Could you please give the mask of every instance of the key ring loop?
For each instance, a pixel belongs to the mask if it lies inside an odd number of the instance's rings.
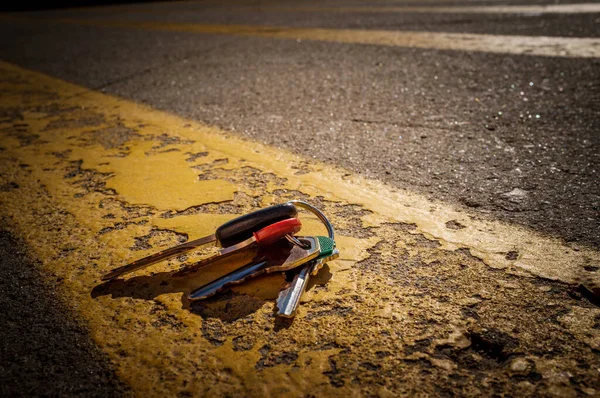
[[[324,224],[327,229],[328,233],[330,239],[334,240],[334,229],[332,225],[326,216],[317,208],[306,202],[299,200],[293,200],[286,202],[292,204],[295,206],[303,208],[309,211],[318,217],[320,221]]]

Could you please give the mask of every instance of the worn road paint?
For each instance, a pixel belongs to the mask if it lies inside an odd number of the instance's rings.
[[[202,12],[208,9],[217,9],[221,11],[246,12],[250,11],[267,12],[329,12],[352,13],[451,13],[474,14],[530,14],[534,15],[549,14],[575,14],[600,13],[600,3],[520,5],[479,5],[465,6],[461,5],[416,7],[411,5],[399,5],[404,2],[391,2],[386,0],[377,5],[361,6],[343,5],[324,5],[317,2],[310,6],[306,1],[302,6],[286,6],[274,1],[262,1],[257,4],[249,4],[243,1],[227,1],[225,6],[222,2],[215,3],[196,1],[179,2],[175,5],[171,2],[153,2],[152,6],[132,4],[113,6],[75,8],[62,10],[75,13],[86,12],[103,13],[107,12],[126,13],[148,13],[183,12]],[[428,0],[427,2],[444,3],[452,0]],[[190,8],[191,4],[199,6],[195,10]],[[184,9],[178,9],[177,5],[184,5]]]
[[[383,396],[434,394],[440,390],[485,394],[489,376],[510,395],[523,395],[533,387],[540,394],[600,391],[596,370],[600,336],[594,322],[600,311],[565,286],[547,279],[597,286],[598,252],[514,226],[485,220],[443,204],[282,151],[235,137],[217,129],[3,63],[0,67],[0,130],[1,134],[0,215],[24,240],[67,304],[85,320],[96,343],[111,357],[120,377],[141,396],[158,395],[320,396],[377,394]],[[183,297],[193,288],[225,272],[233,265],[225,262],[183,278],[176,273],[182,262],[194,263],[194,256],[156,265],[125,280],[101,283],[99,278],[111,268],[165,246],[210,233],[219,224],[237,214],[295,198],[307,199],[322,208],[337,227],[341,256],[315,278],[292,325],[274,320],[273,301],[286,281],[278,274],[258,278],[205,302],[190,305]],[[303,213],[304,233],[325,233],[314,218]],[[512,374],[537,369],[531,383],[513,383]],[[135,168],[145,169],[135,179],[128,175]],[[167,194],[176,198],[174,205],[167,204]],[[571,373],[571,379],[552,376]]]
[[[535,36],[499,35],[456,33],[340,29],[300,28],[238,25],[225,25],[170,23],[139,21],[127,21],[88,19],[72,19],[62,18],[55,21],[91,26],[128,28],[208,34],[218,34],[280,38],[284,39],[321,41],[430,49],[544,56],[559,57],[596,58],[600,57],[600,38],[578,38]]]
[[[581,4],[559,4],[537,5],[509,5],[493,6],[487,5],[442,7],[438,6],[421,7],[405,6],[291,6],[270,6],[247,7],[243,10],[259,10],[262,12],[324,12],[347,13],[438,13],[445,14],[449,13],[464,14],[530,14],[534,15],[551,14],[575,14],[600,13],[600,3],[585,3]]]

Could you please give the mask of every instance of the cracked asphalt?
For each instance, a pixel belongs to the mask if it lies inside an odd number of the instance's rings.
[[[344,29],[391,30],[592,38],[600,36],[600,13],[566,15],[349,13],[305,12],[274,12],[241,4],[239,9],[181,2],[130,6],[127,12],[116,10],[61,10],[17,14],[32,20],[4,19],[0,29],[1,59],[17,65],[218,127],[247,138],[345,168],[360,175],[474,211],[481,219],[501,220],[527,227],[543,234],[595,248],[600,247],[600,59],[549,57],[313,41],[78,25],[55,22],[60,18],[95,18],[178,23],[228,24]],[[49,383],[48,395],[122,395],[125,390],[115,379],[109,365],[81,330],[67,323],[66,330],[48,328],[50,350],[68,350],[58,366],[84,367],[80,378],[70,378],[71,371],[58,368],[52,376],[28,372],[54,362],[49,353],[36,357],[43,366],[2,358],[6,394],[22,393],[30,383]],[[25,263],[9,237],[2,233],[3,277],[10,274],[11,264]],[[2,318],[16,319],[31,303],[14,301],[3,309]],[[35,313],[48,313],[47,324],[63,316],[41,302]],[[29,295],[40,288],[29,275],[23,285]],[[18,346],[8,353],[17,359],[28,346]],[[37,318],[24,318],[19,330],[27,329],[27,322],[38,323]],[[9,334],[1,336],[4,343],[18,339]]]

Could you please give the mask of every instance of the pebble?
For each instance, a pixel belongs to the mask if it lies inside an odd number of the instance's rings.
[[[510,365],[510,368],[512,372],[522,374],[528,373],[531,368],[531,363],[524,358],[520,357],[518,357],[513,360]]]
[[[514,188],[512,191],[501,194],[501,196],[511,202],[516,203],[520,203],[524,201],[527,197],[528,195],[527,191],[523,190],[519,188]]]

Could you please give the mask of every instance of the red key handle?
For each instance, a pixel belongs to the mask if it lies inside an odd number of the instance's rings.
[[[256,242],[259,247],[264,247],[273,243],[289,234],[291,235],[300,231],[302,224],[298,218],[289,218],[270,225],[258,231],[253,233]]]

